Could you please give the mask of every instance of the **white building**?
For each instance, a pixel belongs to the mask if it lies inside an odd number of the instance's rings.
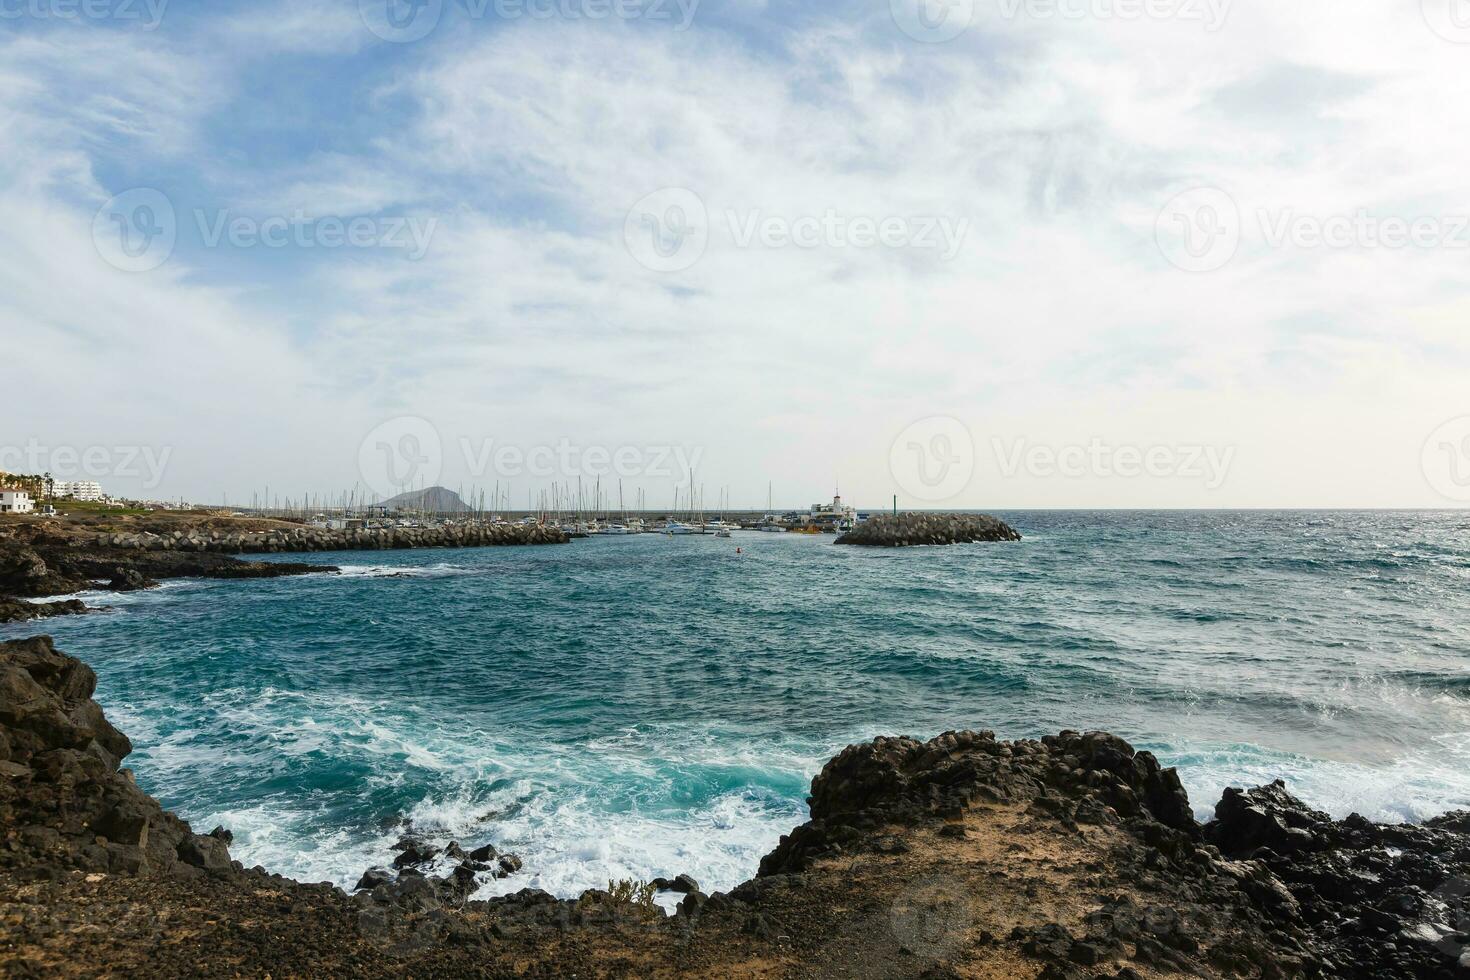
[[[100,484],[94,481],[54,481],[52,492],[55,498],[68,498],[80,501],[100,501],[105,498]]]
[[[28,491],[16,488],[0,487],[0,513],[32,513],[34,506]]]
[[[835,495],[831,504],[813,504],[810,510],[810,521],[814,523],[852,523],[856,521],[857,514],[854,508],[845,505],[839,493]]]

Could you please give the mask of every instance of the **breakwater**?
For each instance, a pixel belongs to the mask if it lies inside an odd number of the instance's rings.
[[[96,546],[129,550],[198,552],[227,554],[293,553],[297,552],[479,547],[565,544],[571,539],[560,529],[538,525],[502,524],[466,524],[416,528],[404,527],[351,529],[339,530],[310,527],[249,532],[192,530],[181,530],[163,534],[148,532],[126,532],[102,534],[95,539]]]
[[[472,523],[430,526],[333,529],[313,526],[223,527],[201,520],[158,526],[96,532],[41,523],[0,538],[0,623],[87,611],[81,602],[21,603],[10,598],[60,596],[97,588],[120,592],[152,588],[165,578],[271,578],[336,571],[335,566],[294,562],[243,560],[238,555],[347,551],[485,547],[565,544],[571,539],[559,529],[537,525]]]
[[[899,547],[929,545],[944,545],[979,542],[1020,541],[1021,535],[1004,522],[988,515],[954,514],[900,514],[875,516],[837,539],[836,544],[875,547]]]

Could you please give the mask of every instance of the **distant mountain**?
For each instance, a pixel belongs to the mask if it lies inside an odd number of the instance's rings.
[[[436,486],[422,490],[403,493],[383,502],[382,506],[392,510],[420,511],[430,513],[456,513],[465,512],[471,509],[457,493],[441,486]]]

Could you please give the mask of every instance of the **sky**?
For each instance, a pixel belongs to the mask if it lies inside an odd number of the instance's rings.
[[[0,469],[93,480],[127,496],[247,504],[254,494],[375,496],[435,483],[524,505],[555,484],[666,509],[695,486],[707,507],[805,507],[835,491],[862,507],[1424,507],[1470,504],[1470,181],[1470,2],[1461,0],[930,0],[257,0],[0,0],[0,325],[4,348]]]

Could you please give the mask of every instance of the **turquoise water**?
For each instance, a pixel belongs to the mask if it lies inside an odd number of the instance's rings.
[[[1470,515],[1462,513],[1031,513],[1002,514],[1027,536],[1023,543],[882,552],[832,547],[831,538],[738,533],[734,538],[605,537],[552,548],[309,555],[309,560],[345,566],[343,574],[256,582],[183,581],[134,595],[88,594],[113,611],[46,623],[61,647],[96,666],[103,706],[138,747],[130,760],[142,785],[204,830],[221,822],[236,832],[235,856],[299,878],[352,884],[367,865],[383,862],[403,820],[464,841],[490,841],[523,855],[527,873],[490,886],[486,892],[536,885],[564,895],[616,878],[692,873],[708,887],[727,888],[748,876],[781,834],[802,821],[809,778],[841,746],[885,732],[929,736],[952,727],[991,728],[1008,737],[1105,726],[1177,764],[1202,814],[1228,783],[1286,778],[1300,795],[1340,816],[1354,810],[1381,820],[1410,820],[1470,804]]]

